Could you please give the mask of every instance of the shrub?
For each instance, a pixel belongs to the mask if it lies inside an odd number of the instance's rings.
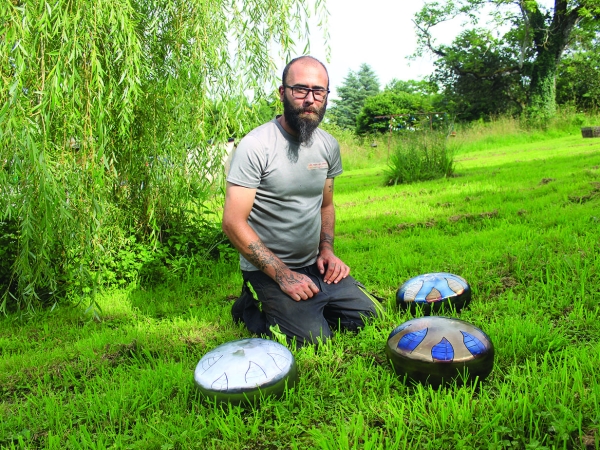
[[[421,181],[450,176],[454,173],[454,156],[448,145],[447,137],[444,133],[432,131],[416,131],[403,133],[396,141],[396,148],[390,156],[388,164],[388,169],[385,173],[386,179],[386,184],[391,185]]]

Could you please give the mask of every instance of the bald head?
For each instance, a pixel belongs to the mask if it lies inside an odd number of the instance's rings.
[[[325,72],[327,76],[327,89],[329,86],[329,81],[327,69],[323,63],[317,59],[313,57],[308,55],[304,55],[293,59],[286,65],[283,71],[282,78],[282,85],[286,85],[289,71],[292,65],[296,64],[309,65],[316,65],[322,67]]]

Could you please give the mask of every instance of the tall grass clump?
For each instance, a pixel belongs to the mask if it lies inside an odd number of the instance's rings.
[[[335,137],[339,144],[344,170],[351,170],[367,168],[384,163],[387,157],[387,135],[378,133],[366,136],[359,136],[352,130],[342,128],[334,124],[328,123],[324,123],[321,127]]]
[[[599,113],[586,113],[578,112],[571,107],[563,106],[557,112],[554,117],[541,123],[535,124],[523,118],[507,116],[492,117],[487,121],[482,120],[466,123],[454,123],[455,141],[459,145],[461,153],[466,153],[512,145],[533,143],[546,140],[551,137],[563,137],[580,133],[580,127],[595,125],[600,123]]]
[[[222,170],[223,146],[230,136],[241,136],[255,124],[258,112],[245,98],[252,91],[255,105],[268,98],[275,67],[270,55],[272,43],[279,43],[281,53],[289,57],[296,34],[305,39],[308,2],[304,0],[284,0],[276,3],[248,0],[238,2],[171,0],[89,0],[3,1],[0,7],[1,38],[0,43],[0,240],[13,243],[14,252],[3,251],[2,256],[14,257],[0,273],[0,309],[30,310],[47,301],[54,302],[70,293],[89,296],[102,282],[102,256],[120,250],[113,247],[133,235],[140,242],[158,242],[170,233],[201,227],[213,220],[205,204],[219,194],[218,173]],[[321,2],[317,2],[316,15],[324,15]]]
[[[435,179],[450,176],[454,173],[454,156],[446,134],[438,131],[416,131],[404,133],[395,139],[395,147],[391,154],[385,174],[386,185],[394,185]]]

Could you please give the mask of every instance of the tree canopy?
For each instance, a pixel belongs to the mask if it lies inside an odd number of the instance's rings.
[[[600,109],[600,36],[591,40],[577,45],[574,51],[568,52],[562,60],[558,68],[557,85],[557,102],[560,104],[566,104],[574,106],[580,110],[596,111]]]
[[[357,117],[356,131],[358,135],[373,132],[381,132],[389,130],[390,123],[394,123],[398,129],[403,128],[413,128],[421,119],[419,115],[432,111],[431,99],[425,95],[400,91],[386,90],[377,95],[367,98],[360,113]],[[399,116],[392,119],[393,115]]]
[[[129,234],[144,239],[160,239],[173,228],[206,224],[211,219],[205,205],[218,190],[217,179],[222,150],[218,143],[247,129],[258,113],[245,102],[230,102],[253,92],[255,100],[269,97],[275,66],[270,55],[276,43],[289,60],[296,38],[306,39],[309,1],[215,0],[48,0],[1,1],[0,80],[0,242],[11,242],[11,261],[5,262],[6,251],[0,254],[10,273],[0,279],[0,310],[12,302],[18,308],[30,308],[46,299],[59,299],[70,291],[78,295],[92,293],[102,280],[102,255],[110,254]],[[316,3],[316,16],[326,15],[322,1]]]
[[[378,93],[380,89],[378,78],[372,68],[364,62],[356,72],[350,70],[343,82],[342,86],[336,88],[339,99],[332,100],[333,105],[329,111],[329,120],[333,123],[343,128],[354,129],[356,125],[356,117],[360,112],[366,99]]]
[[[442,87],[443,95],[441,109],[450,111],[462,121],[468,121],[499,114],[520,114],[526,105],[527,97],[525,82],[526,70],[505,71],[513,62],[517,56],[515,47],[493,36],[489,30],[473,29],[462,32],[451,45],[444,48],[445,56],[435,62],[436,69],[429,79]]]
[[[556,77],[559,63],[565,52],[573,42],[573,35],[581,31],[599,29],[600,0],[555,0],[552,7],[546,8],[541,1],[508,0],[457,0],[455,1],[429,2],[414,16],[420,46],[417,55],[427,50],[439,57],[446,82],[459,81],[464,85],[472,81],[476,90],[484,88],[490,90],[505,89],[509,84],[502,77],[514,77],[516,73],[522,77],[521,86],[524,90],[523,96],[529,117],[543,119],[551,116],[555,113],[556,97]],[[508,29],[504,34],[496,38],[479,30],[463,32],[451,46],[437,45],[431,29],[442,22],[461,17],[475,29],[486,7],[491,8],[489,29],[499,30]],[[503,90],[503,95],[515,105],[520,104],[520,93]]]

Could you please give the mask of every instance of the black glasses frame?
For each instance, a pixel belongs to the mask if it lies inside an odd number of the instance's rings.
[[[313,94],[313,98],[318,101],[323,101],[327,96],[330,92],[330,90],[321,88],[310,88],[303,86],[294,86],[284,85],[285,88],[289,88],[292,92],[292,96],[297,99],[306,99],[310,92],[314,93]],[[301,93],[302,91],[306,91],[304,95]]]

